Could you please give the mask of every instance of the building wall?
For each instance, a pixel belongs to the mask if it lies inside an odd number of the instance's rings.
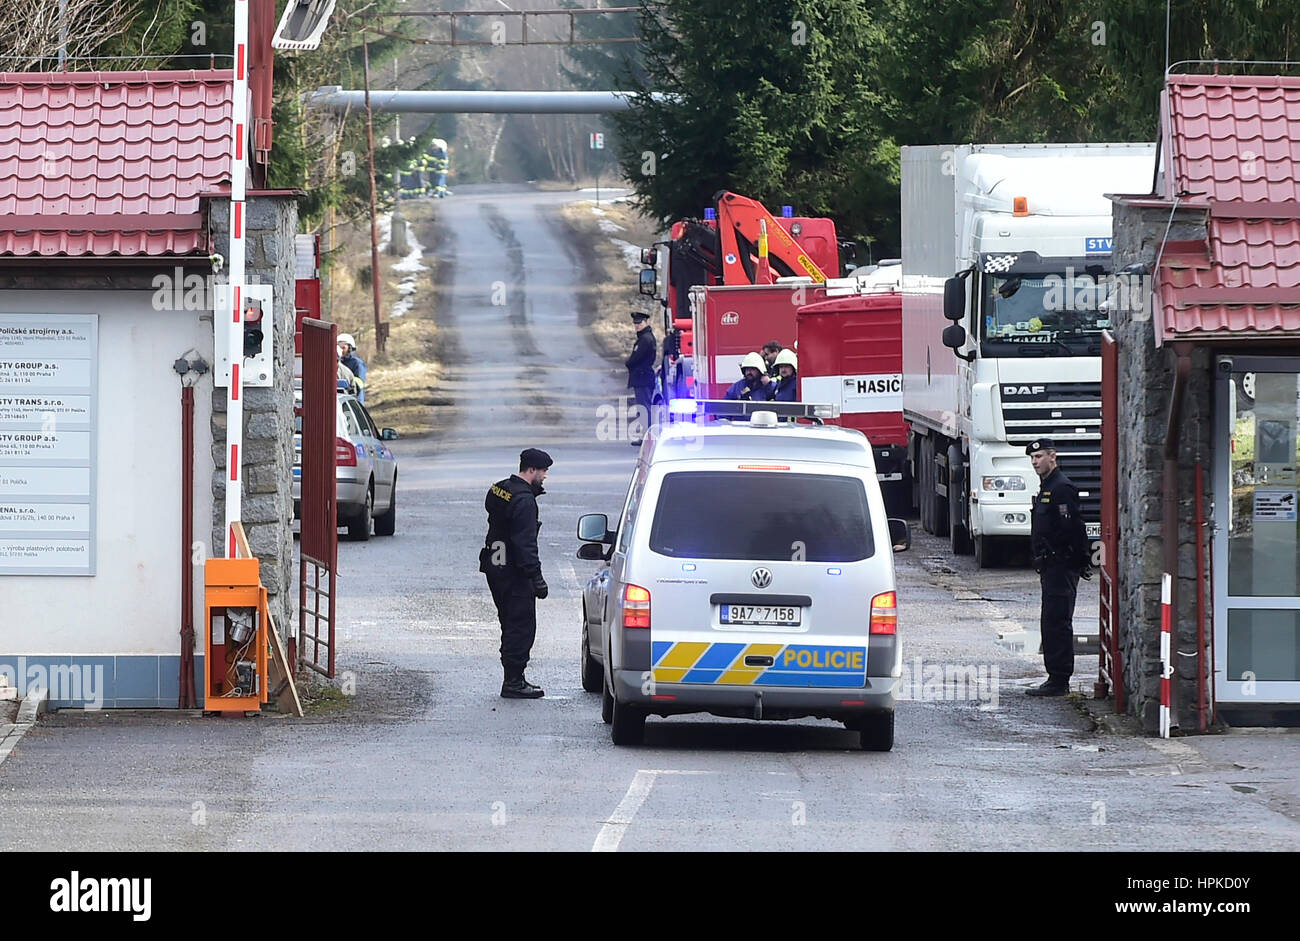
[[[293,402],[295,262],[294,237],[297,231],[297,207],[293,197],[253,197],[247,202],[246,275],[250,282],[274,285],[274,386],[267,388],[245,388],[243,409],[244,433],[243,455],[244,491],[241,516],[252,551],[261,561],[261,580],[268,591],[272,616],[283,638],[296,623],[297,582],[292,531]],[[224,388],[213,398],[211,437],[213,514],[210,527],[212,543],[220,554],[224,539],[226,402]],[[229,244],[229,201],[217,200],[210,205],[210,225],[215,246],[223,247]]]
[[[1147,732],[1159,730],[1160,675],[1161,578],[1164,566],[1163,497],[1164,447],[1175,364],[1173,348],[1156,348],[1150,287],[1133,292],[1134,302],[1116,311],[1114,330],[1118,346],[1118,409],[1106,419],[1118,421],[1119,588],[1118,609],[1123,677],[1128,711],[1141,718]],[[1213,449],[1211,356],[1205,347],[1193,348],[1180,425],[1178,493],[1178,614],[1173,647],[1190,655],[1196,651],[1196,587],[1194,462],[1201,461],[1204,481],[1203,507],[1208,519],[1212,507]],[[1201,212],[1180,210],[1170,223],[1169,209],[1114,206],[1114,267],[1116,271],[1140,262],[1153,271],[1162,240],[1205,239],[1205,228]],[[1185,730],[1195,730],[1197,686],[1194,657],[1175,655],[1174,723]],[[1208,535],[1200,534],[1209,560]],[[1205,621],[1207,634],[1213,621],[1206,610]],[[1207,583],[1203,603],[1211,604]]]
[[[192,349],[211,363],[213,336],[210,312],[158,309],[146,278],[135,278],[136,290],[123,289],[107,272],[72,279],[33,272],[33,265],[22,278],[0,278],[0,313],[98,314],[97,456],[94,485],[96,497],[96,574],[92,576],[0,576],[5,616],[0,619],[0,667],[15,675],[65,666],[80,667],[81,702],[109,706],[176,706],[179,687],[181,572],[187,572],[194,585],[195,625],[202,623],[203,577],[201,554],[181,545],[181,381],[171,364]],[[210,489],[202,485],[212,473],[209,422],[211,381],[209,376],[196,386],[194,441],[195,491],[192,523],[196,540],[205,538],[213,512]],[[57,290],[59,284],[107,284],[110,290]],[[70,704],[77,698],[51,686],[53,705]],[[27,289],[38,282],[45,290]]]

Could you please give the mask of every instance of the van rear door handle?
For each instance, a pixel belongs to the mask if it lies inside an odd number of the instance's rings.
[[[774,657],[766,655],[750,655],[745,657],[745,665],[752,667],[770,667],[774,665]]]

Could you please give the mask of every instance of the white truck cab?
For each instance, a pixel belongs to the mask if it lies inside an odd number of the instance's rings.
[[[652,431],[642,446],[619,522],[612,531],[603,513],[579,519],[580,558],[610,560],[601,609],[587,612],[592,647],[583,654],[601,660],[604,715],[616,744],[640,744],[646,716],[697,712],[756,719],[829,718],[859,732],[862,748],[885,751],[892,747],[896,688],[901,672],[893,552],[910,541],[905,522],[887,519],[868,439],[853,429],[795,423],[796,415],[815,419],[819,407],[806,403],[689,402],[697,421],[677,422]],[[727,413],[740,420],[710,420]]]
[[[1110,192],[1146,192],[1155,172],[1155,148],[1151,143],[1098,144],[1018,144],[903,147],[901,156],[903,328],[903,413],[910,426],[909,452],[917,506],[924,531],[949,537],[954,554],[974,553],[980,567],[995,565],[1014,544],[1028,545],[1031,501],[1039,485],[1024,448],[1037,437],[1055,439],[1061,468],[1078,486],[1090,535],[1099,536],[1101,381],[1100,351],[1103,332],[1111,327],[1106,298],[1114,287]]]

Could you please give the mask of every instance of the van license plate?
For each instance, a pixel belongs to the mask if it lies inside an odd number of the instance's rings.
[[[776,626],[798,626],[801,622],[801,608],[793,606],[734,605],[721,605],[720,620],[721,624]]]

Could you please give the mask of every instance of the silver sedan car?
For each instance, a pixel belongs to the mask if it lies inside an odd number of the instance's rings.
[[[365,541],[370,538],[372,527],[375,535],[386,536],[395,533],[396,506],[397,458],[384,442],[398,438],[398,433],[390,428],[379,429],[362,403],[353,394],[341,393],[336,396],[335,445],[338,526],[347,526],[349,539]],[[301,516],[301,481],[302,419],[295,418],[294,459],[292,490],[296,520]]]

